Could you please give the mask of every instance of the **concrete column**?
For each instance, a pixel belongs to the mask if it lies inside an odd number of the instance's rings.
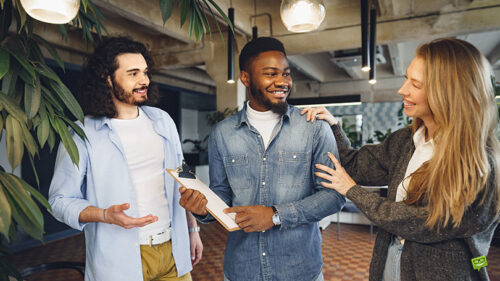
[[[226,108],[236,108],[234,107],[242,108],[243,104],[246,99],[246,87],[240,82],[239,75],[239,66],[238,62],[239,52],[246,42],[246,40],[240,36],[235,37],[236,42],[235,55],[235,79],[236,83],[231,84],[227,83],[227,41],[223,42],[218,34],[213,37],[211,44],[215,44],[213,56],[205,60],[206,70],[207,74],[216,82],[216,88],[217,110],[223,110]],[[227,40],[227,36],[225,36],[225,40]]]

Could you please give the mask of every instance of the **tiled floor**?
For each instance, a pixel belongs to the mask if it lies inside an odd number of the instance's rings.
[[[365,226],[347,225],[341,225],[341,241],[337,240],[336,226],[332,225],[323,232],[323,251],[324,265],[323,271],[326,281],[349,280],[368,280],[368,270],[373,244],[369,242],[369,228]],[[82,234],[18,253],[8,258],[17,268],[22,268],[48,262],[61,261],[84,261],[84,240]],[[192,276],[194,281],[217,281],[222,280],[222,271],[223,251],[227,235],[226,231],[218,224],[213,223],[208,225],[202,225],[201,237],[204,243],[203,260],[193,269]],[[28,280],[45,281],[65,281],[82,280],[76,273],[65,271],[51,271],[43,274],[39,274]],[[500,281],[500,247],[491,247],[488,258],[489,270],[491,281]]]

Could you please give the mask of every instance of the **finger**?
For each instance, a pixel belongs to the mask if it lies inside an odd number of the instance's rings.
[[[193,245],[192,244],[190,248],[191,252],[191,260],[193,261],[193,265],[195,260],[196,260],[196,244]]]
[[[179,190],[179,191],[181,195],[182,197],[182,195],[186,190],[187,192],[187,188],[183,186],[182,185],[180,189]]]
[[[310,108],[303,108],[300,113],[302,115],[303,115],[308,112]]]
[[[317,172],[314,174],[318,177],[322,178],[331,182],[332,180],[332,176],[330,175],[328,175],[324,173]]]
[[[117,207],[113,208],[115,212],[116,211],[119,211],[117,212],[123,211],[129,209],[130,205],[127,203],[126,203],[119,205],[114,205]]]
[[[324,171],[330,174],[331,175],[333,175],[335,172],[335,170],[328,166],[320,164],[316,164],[315,167],[320,170]]]
[[[223,210],[223,211],[225,214],[232,213],[239,213],[244,211],[247,209],[243,206],[238,206],[234,207],[230,207]]]
[[[317,113],[316,118],[322,120],[326,120],[327,119],[327,115],[325,114],[318,114]]]
[[[129,217],[127,218],[128,222],[128,223],[125,224],[128,225],[132,227],[142,227],[149,224],[157,221],[159,217],[153,216],[151,214],[146,216],[139,218],[133,218]]]
[[[203,247],[201,246],[199,247],[197,247],[196,256],[195,264],[199,263],[199,262],[202,258]]]
[[[341,164],[339,162],[334,155],[330,152],[327,153],[329,157],[334,165],[336,170],[338,170],[342,168]]]
[[[235,222],[238,224],[243,223],[250,220],[250,216],[246,215],[247,214],[238,213],[235,218]]]
[[[203,211],[201,210],[206,210],[206,206],[208,201],[204,198],[201,200],[200,200],[196,206],[197,210]]]

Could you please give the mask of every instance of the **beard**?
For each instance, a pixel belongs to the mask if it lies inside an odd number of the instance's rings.
[[[287,112],[288,108],[288,104],[286,100],[282,102],[273,103],[270,99],[266,97],[264,93],[260,90],[257,89],[251,81],[250,84],[250,95],[256,99],[259,103],[265,106],[274,113],[278,114],[279,116],[283,115]]]
[[[133,91],[132,92],[128,92],[124,89],[117,83],[113,80],[112,81],[112,87],[111,91],[114,97],[119,101],[127,104],[134,105],[138,106],[145,105],[148,99],[147,93],[146,95],[145,95],[143,100],[138,100],[134,98]],[[147,86],[143,86],[143,87],[135,89],[133,90],[140,90],[149,88]]]

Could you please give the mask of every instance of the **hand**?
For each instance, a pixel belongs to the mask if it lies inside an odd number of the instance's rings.
[[[202,257],[203,247],[203,245],[200,237],[199,232],[191,232],[190,234],[189,232],[190,240],[191,258],[193,266],[197,264],[198,264]]]
[[[345,196],[349,189],[356,185],[356,183],[348,174],[335,157],[332,153],[328,152],[329,157],[334,164],[335,170],[327,166],[320,164],[315,164],[316,168],[324,171],[328,173],[328,174],[317,172],[314,174],[317,176],[330,181],[330,183],[324,182],[320,183],[325,187],[336,190],[338,192],[342,195]]]
[[[179,190],[181,195],[180,202],[179,200],[180,205],[188,211],[198,215],[205,216],[208,214],[206,208],[207,200],[203,194],[196,190],[186,188],[182,186]]]
[[[306,118],[308,122],[309,121],[314,122],[315,119],[319,119],[324,120],[328,122],[330,126],[337,125],[338,121],[325,107],[321,106],[322,107],[310,107],[304,108],[301,112],[302,115],[306,114]]]
[[[274,224],[272,221],[272,217],[274,213],[271,207],[268,207],[260,205],[252,205],[250,206],[242,206],[232,207],[224,209],[224,213],[236,213],[235,221],[241,229],[242,229],[246,232],[264,231],[274,226]]]
[[[139,218],[134,218],[129,216],[124,213],[125,210],[129,209],[130,205],[127,203],[119,205],[113,205],[104,210],[105,218],[105,222],[110,224],[114,224],[122,227],[126,229],[137,227],[142,227],[149,224],[157,221],[158,217],[150,214],[146,216]]]

